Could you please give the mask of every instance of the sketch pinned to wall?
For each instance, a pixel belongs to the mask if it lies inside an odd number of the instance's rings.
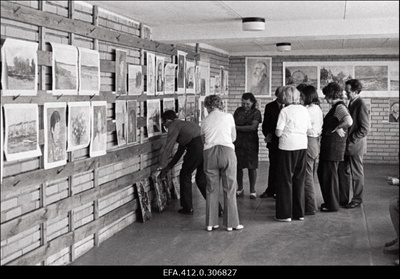
[[[155,54],[147,52],[147,83],[146,81],[147,87],[147,95],[155,95],[156,86],[155,85],[155,79],[156,81],[155,72]]]
[[[151,202],[147,191],[145,190],[144,183],[143,181],[139,181],[136,185],[138,195],[142,216],[142,222],[144,223],[152,217],[151,208]]]
[[[141,95],[143,91],[143,79],[142,66],[140,65],[133,65],[129,64],[128,67],[128,95]]]
[[[389,66],[390,72],[390,91],[399,91],[399,61],[395,62]]]
[[[319,89],[321,90],[331,82],[335,82],[339,84],[344,90],[345,87],[345,82],[348,80],[352,79],[354,75],[353,72],[354,67],[350,65],[321,65],[319,71],[320,83],[320,87]]]
[[[24,96],[33,95],[37,95],[38,74],[37,57],[38,43],[25,41],[9,38],[7,38],[4,43],[1,49],[2,69],[2,96],[15,96],[19,95]]]
[[[225,70],[224,71],[224,83],[223,87],[224,85],[223,89],[224,93],[222,94],[227,95],[229,94],[229,71]]]
[[[158,176],[154,175],[152,175],[152,179],[155,191],[156,201],[158,212],[162,212],[167,206],[167,196],[161,180]]]
[[[161,123],[160,104],[160,100],[158,99],[148,99],[147,102],[147,135],[149,138],[157,135],[161,134]]]
[[[185,120],[186,116],[186,111],[185,106],[186,100],[186,96],[178,96],[178,119]]]
[[[160,56],[156,56],[156,95],[160,95],[164,94],[164,87],[165,83],[164,78],[164,64],[165,58]]]
[[[389,121],[390,123],[394,123],[399,122],[399,99],[390,99],[389,102]]]
[[[363,91],[388,91],[388,66],[382,66],[376,65],[366,66],[356,65],[354,68],[355,74],[355,78],[361,82],[363,86]]]
[[[246,57],[245,62],[245,91],[250,92],[257,96],[271,96],[271,84],[272,62],[272,58],[266,57]]]
[[[200,66],[196,65],[195,68],[195,92],[196,94],[200,94],[201,90],[200,75],[201,74],[200,71]]]
[[[185,89],[186,81],[185,83],[186,69],[185,70],[186,62],[186,58],[187,52],[177,51],[177,62],[178,66],[177,71],[177,93],[181,94],[184,93],[185,93]]]
[[[127,138],[128,134],[127,130],[128,124],[127,103],[125,100],[117,100],[115,103],[116,126],[117,142],[118,146],[125,145],[127,142]]]
[[[52,47],[52,54],[53,58],[52,63],[52,91],[53,95],[77,95],[78,87],[78,52],[77,47],[70,45],[66,45],[54,43],[50,43]]]
[[[187,61],[186,63],[185,82],[186,93],[195,93],[195,63],[190,61]]]
[[[107,118],[106,120],[107,102],[105,101],[92,101],[91,104],[91,115],[92,123],[91,136],[90,147],[89,151],[90,157],[100,156],[106,154],[107,140]]]
[[[128,100],[127,103],[127,117],[128,115],[127,122],[127,142],[128,144],[133,143],[137,141],[137,136],[136,138],[137,132],[137,101],[135,100]]]
[[[209,90],[210,94],[210,95],[214,95],[215,93],[216,81],[215,76],[214,78],[210,78],[210,87],[209,85],[210,91]]]
[[[116,49],[116,53],[115,58],[116,56],[115,67],[115,78],[116,76],[115,85],[115,89],[116,95],[126,95],[127,93],[127,51],[118,49]]]
[[[187,95],[186,98],[185,116],[185,120],[188,121],[193,121],[193,122],[197,120],[196,105],[195,99],[195,95]]]
[[[67,152],[66,150],[67,146],[66,109],[66,102],[56,102],[54,103],[44,103],[44,113],[43,117],[44,121],[44,168],[48,169],[59,166],[65,165],[67,161]]]
[[[316,66],[286,66],[285,68],[284,83],[286,85],[292,85],[297,87],[300,84],[305,84],[315,86],[313,87],[318,88],[318,67]]]
[[[225,95],[225,71],[224,66],[220,66],[220,75],[219,73],[220,79],[220,93],[221,95]]]
[[[175,88],[176,72],[177,66],[176,64],[168,63],[167,63],[165,67],[165,81],[164,86],[165,90],[165,94],[174,94],[175,92]]]
[[[199,81],[200,85],[199,86],[200,90],[200,94],[203,96],[206,96],[210,94],[210,63],[202,61],[199,61],[199,68],[200,74]]]
[[[219,95],[221,92],[221,80],[219,75],[217,75],[216,74],[215,79],[214,94]]]
[[[199,118],[199,124],[201,124],[201,121],[208,115],[208,111],[207,110],[204,106],[204,104],[205,96],[201,96],[198,100],[198,104]]]
[[[73,151],[88,147],[90,140],[90,124],[91,120],[90,109],[90,102],[68,102],[68,132],[67,151]]]
[[[38,104],[25,104],[4,104],[5,137],[4,146],[4,150],[7,161],[12,161],[24,159],[41,156],[42,154],[39,147],[39,143]]]
[[[171,110],[176,111],[175,104],[175,99],[173,98],[164,98],[163,101],[163,112],[168,111],[166,110]]]
[[[100,56],[98,50],[92,50],[84,48],[78,47],[79,61],[79,95],[99,95],[100,89]]]

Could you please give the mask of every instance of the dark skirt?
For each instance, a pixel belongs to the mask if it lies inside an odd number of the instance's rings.
[[[235,142],[235,151],[237,159],[237,168],[242,169],[246,168],[249,169],[257,169],[258,167],[259,140],[257,133],[253,133],[237,132],[237,138]]]

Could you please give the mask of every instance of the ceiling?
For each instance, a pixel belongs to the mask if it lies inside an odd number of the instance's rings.
[[[399,54],[399,1],[393,1],[85,1],[94,5],[135,20],[149,26],[152,31],[152,40],[165,43],[194,45],[198,43],[203,47],[217,50],[233,56],[250,55],[298,55],[361,54]],[[266,18],[265,31],[242,31],[241,21],[242,17],[262,17]],[[291,42],[293,51],[287,53],[277,52],[275,44],[281,42]]]

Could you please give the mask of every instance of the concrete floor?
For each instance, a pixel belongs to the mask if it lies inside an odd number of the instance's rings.
[[[227,232],[223,226],[212,232],[205,231],[205,202],[194,184],[194,216],[178,215],[179,201],[175,199],[163,213],[153,212],[152,219],[145,223],[135,222],[101,244],[74,261],[71,265],[169,265],[173,266],[192,265],[221,266],[228,265],[249,265],[253,266],[278,265],[392,265],[396,255],[387,255],[382,252],[384,243],[396,237],[395,232],[390,220],[388,208],[390,198],[398,192],[399,187],[387,185],[387,176],[398,176],[398,165],[365,165],[365,177],[364,202],[361,207],[353,209],[341,209],[334,213],[317,212],[315,216],[306,216],[305,221],[293,221],[289,223],[275,222],[275,200],[271,198],[250,200],[249,195],[248,180],[245,181],[245,196],[237,198],[240,220],[244,227],[242,231]],[[268,162],[260,162],[256,188],[258,196],[264,191],[268,175]],[[318,206],[323,201],[318,189]],[[244,177],[247,179],[247,170]]]

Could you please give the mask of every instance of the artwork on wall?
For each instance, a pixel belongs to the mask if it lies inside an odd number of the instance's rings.
[[[224,71],[224,79],[223,86],[222,90],[223,88],[223,93],[224,95],[228,95],[229,93],[229,71],[225,70]]]
[[[181,93],[179,94],[185,93],[185,87],[186,83],[185,80],[186,68],[185,70],[186,62],[186,58],[187,52],[177,51],[177,93]]]
[[[176,64],[168,63],[167,63],[165,67],[165,81],[164,86],[165,90],[165,94],[174,94],[175,92],[175,88],[176,72],[177,66]]]
[[[161,125],[160,104],[160,100],[158,99],[148,99],[147,102],[147,135],[149,138],[154,136],[157,135],[161,134]]]
[[[4,104],[5,139],[4,140],[4,150],[7,161],[12,161],[24,159],[41,156],[42,154],[39,145],[39,125],[38,104],[27,104]]]
[[[3,175],[3,159],[4,155],[3,142],[3,133],[4,135],[3,126],[3,110],[1,106],[0,107],[0,183],[2,183]]]
[[[140,65],[133,65],[129,64],[128,67],[128,95],[141,95],[143,91],[143,79],[142,66]]]
[[[246,57],[245,62],[245,91],[250,92],[257,96],[271,96],[271,88],[272,58],[268,57]]]
[[[77,47],[70,45],[66,45],[54,43],[50,43],[52,47],[52,91],[53,95],[77,95],[78,87],[78,52]]]
[[[201,121],[208,115],[208,111],[207,110],[204,106],[204,104],[205,96],[201,96],[198,100],[198,104],[199,118],[199,124],[201,124]]]
[[[200,66],[196,65],[195,68],[195,92],[196,94],[200,94],[201,90],[200,73],[201,75],[200,70]]]
[[[199,73],[200,71],[199,78],[199,83],[200,93],[202,96],[206,96],[210,94],[210,63],[202,61],[199,61]]]
[[[214,78],[210,78],[210,95],[214,95],[215,93],[216,81],[215,76]]]
[[[116,53],[115,58],[116,56],[115,67],[115,78],[116,76],[115,85],[115,89],[116,95],[126,95],[127,93],[127,52],[124,50],[116,49]]]
[[[155,54],[147,52],[147,83],[146,81],[147,87],[147,95],[155,95],[155,89],[156,91],[155,82]]]
[[[107,118],[106,120],[107,102],[105,101],[92,101],[91,104],[91,113],[92,125],[91,136],[90,147],[89,151],[90,157],[100,156],[106,154],[107,140]]]
[[[399,62],[397,61],[389,65],[390,73],[390,91],[399,91]]]
[[[320,84],[319,89],[321,90],[331,82],[336,82],[343,88],[345,88],[345,82],[353,78],[353,67],[350,65],[331,65],[327,64],[329,65],[321,65],[319,70]]]
[[[164,78],[164,62],[165,58],[160,56],[156,56],[156,94],[159,95],[165,94],[164,93],[164,83],[165,85]]]
[[[318,88],[318,67],[316,66],[287,66],[284,73],[285,73],[285,85],[292,85],[296,87],[300,84],[305,84],[315,86],[313,87]]]
[[[390,123],[394,123],[399,122],[399,99],[390,99],[389,102],[389,116],[388,118]]]
[[[175,99],[173,98],[164,98],[163,101],[163,112],[168,111],[166,110],[171,110],[176,111],[175,106]]]
[[[216,74],[215,79],[214,94],[219,95],[221,92],[221,80],[219,75],[217,75]]]
[[[354,66],[355,75],[354,73],[355,78],[361,82],[363,86],[363,91],[388,91],[388,66],[371,65],[371,66],[367,65],[363,66],[359,65]]]
[[[220,93],[221,95],[225,95],[225,71],[224,66],[220,66],[220,75],[219,73],[220,81]]]
[[[3,96],[15,96],[22,95],[20,96],[37,95],[38,73],[37,53],[38,47],[38,43],[7,38],[4,43],[1,49],[2,69],[2,92]]]
[[[158,211],[158,212],[162,212],[167,206],[167,196],[162,183],[161,178],[155,175],[152,175],[152,179],[155,191],[156,200],[156,204]]]
[[[185,120],[186,116],[185,104],[186,100],[186,96],[178,96],[178,115],[177,113],[178,119]]]
[[[44,103],[44,112],[43,116],[44,122],[44,168],[47,169],[63,165],[65,165],[67,161],[67,152],[66,150],[67,146],[66,109],[66,102],[56,102],[54,103]]]
[[[99,95],[100,89],[100,56],[98,51],[94,50],[78,47],[79,59],[79,95]]]
[[[74,151],[88,146],[90,142],[90,124],[91,120],[90,107],[90,102],[68,102],[68,132],[67,151]]]
[[[195,96],[193,95],[187,95],[186,98],[185,116],[185,120],[188,121],[196,121],[196,115],[197,115],[196,111],[196,107]]]
[[[127,142],[127,135],[128,135],[127,131],[128,123],[127,104],[125,100],[117,100],[115,103],[116,126],[117,142],[118,146],[125,145]]]
[[[128,144],[133,143],[137,141],[136,137],[137,131],[137,101],[135,100],[128,100],[127,103],[127,142]]]
[[[195,63],[190,61],[187,61],[186,64],[185,81],[185,85],[186,93],[195,93]]]
[[[143,223],[150,219],[151,219],[152,215],[151,210],[151,202],[147,191],[145,190],[144,183],[143,181],[139,181],[136,185],[139,201],[142,215],[142,219]]]

